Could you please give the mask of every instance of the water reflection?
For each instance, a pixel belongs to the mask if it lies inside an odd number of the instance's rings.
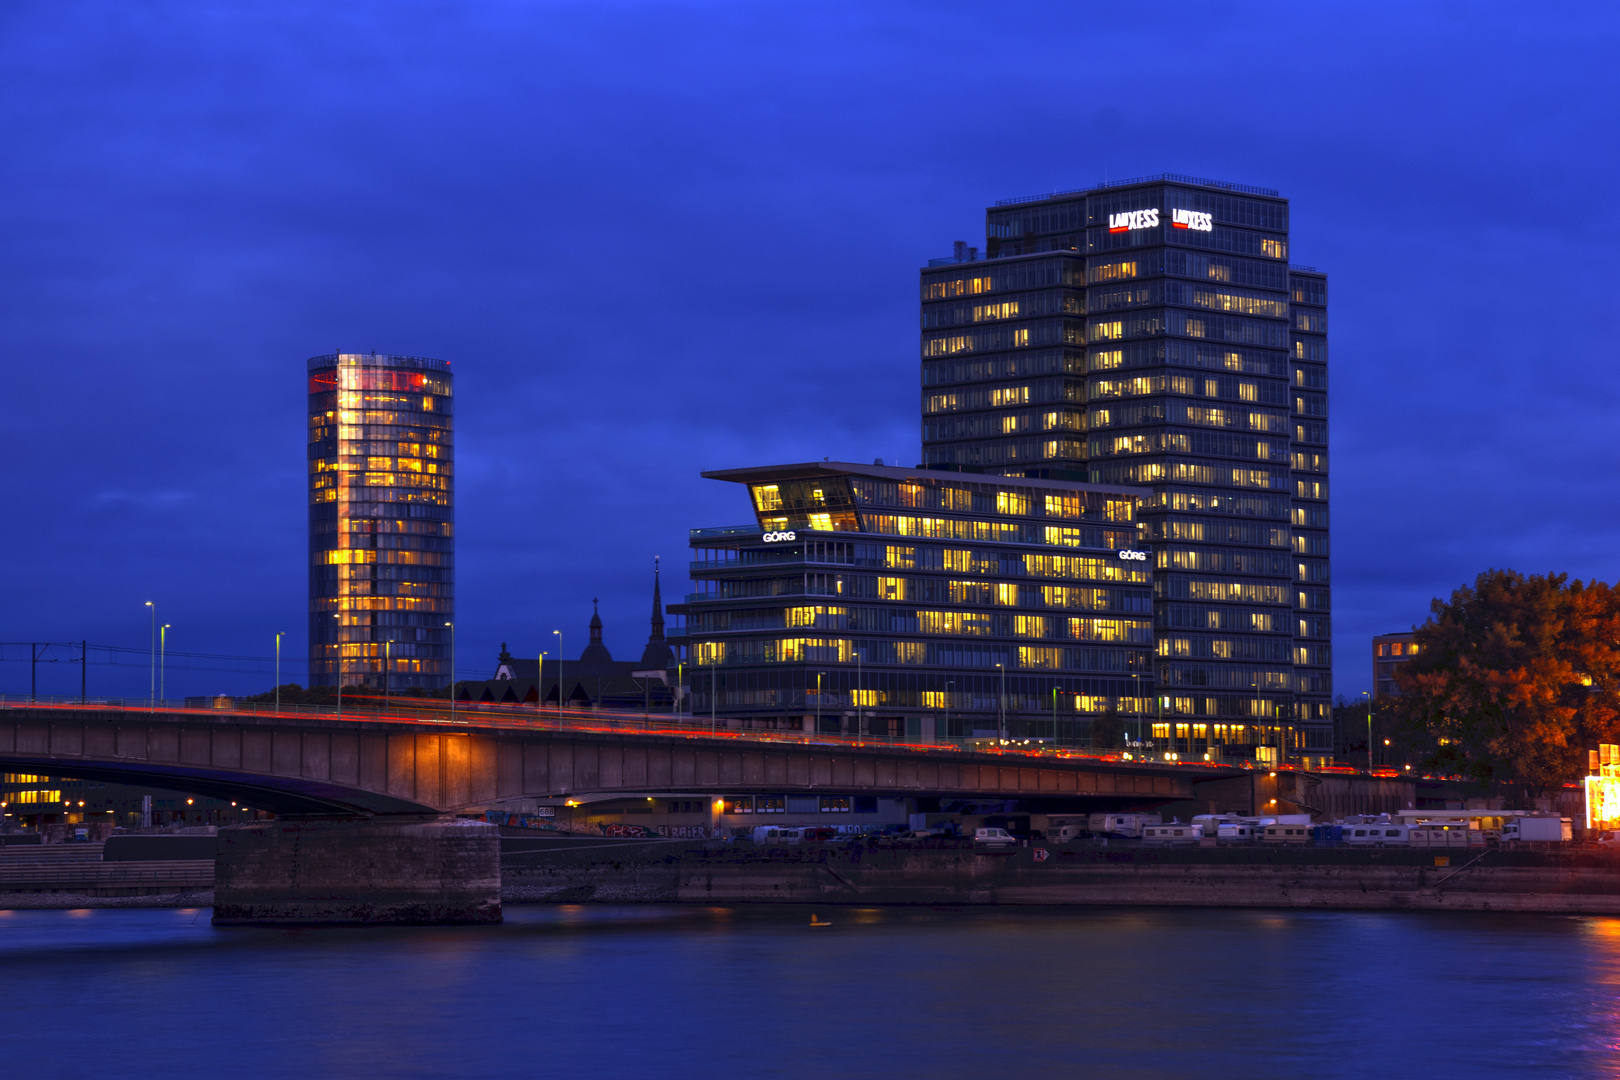
[[[1620,1042],[1620,920],[1504,915],[1105,909],[570,906],[511,907],[503,927],[356,930],[213,929],[205,911],[111,910],[0,913],[0,1005],[7,1019],[6,1062],[13,1072],[56,1077],[225,1072],[233,1077],[306,1076],[960,1077],[1087,1075],[1135,1077],[1610,1075]]]

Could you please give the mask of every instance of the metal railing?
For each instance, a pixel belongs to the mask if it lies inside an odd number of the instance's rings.
[[[340,714],[335,706],[281,704],[233,701],[227,708],[199,708],[173,702],[97,701],[81,704],[77,698],[34,699],[0,696],[0,711],[43,708],[63,711],[119,711],[135,716],[151,712],[182,716],[204,722],[231,723],[246,719],[320,720],[397,725],[439,724],[457,731],[476,729],[642,735],[770,744],[813,745],[896,750],[926,754],[989,754],[1048,759],[1077,759],[1126,767],[1221,769],[1254,768],[1256,763],[1190,760],[1155,750],[1099,750],[1038,737],[1000,738],[967,737],[918,742],[888,735],[804,731],[798,729],[729,726],[738,720],[695,713],[609,711],[533,704],[457,701],[453,721],[446,701],[439,699],[365,699],[352,705],[347,698]],[[859,709],[863,719],[873,719],[874,708]]]

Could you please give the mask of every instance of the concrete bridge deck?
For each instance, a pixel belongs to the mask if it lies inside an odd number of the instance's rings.
[[[0,766],[10,770],[189,790],[285,816],[421,815],[451,812],[511,799],[673,791],[721,794],[767,791],[936,796],[1095,798],[1149,802],[1189,799],[1195,782],[1234,774],[1232,769],[1117,761],[1091,756],[1047,752],[963,750],[951,745],[914,745],[785,732],[709,731],[704,726],[671,724],[671,717],[539,717],[523,708],[458,713],[453,724],[444,710],[408,714],[227,711],[119,706],[0,704]]]

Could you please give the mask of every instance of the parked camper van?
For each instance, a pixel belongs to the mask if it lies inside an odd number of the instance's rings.
[[[779,826],[761,826],[753,829],[752,838],[756,844],[802,844],[804,831],[802,828],[794,828]]]
[[[1305,845],[1311,841],[1311,826],[1307,823],[1295,823],[1283,822],[1264,825],[1261,840],[1265,844]]]
[[[1379,823],[1375,822],[1344,827],[1342,838],[1345,846],[1363,847],[1410,846],[1410,826],[1391,822]]]
[[[1221,823],[1218,827],[1217,842],[1221,844],[1246,844],[1255,842],[1259,835],[1262,826],[1254,822],[1238,820]]]
[[[1088,826],[1093,834],[1110,837],[1140,839],[1144,826],[1162,824],[1162,816],[1158,814],[1118,813],[1099,813],[1089,815]]]
[[[1052,815],[1047,818],[1046,838],[1050,841],[1062,843],[1078,838],[1089,832],[1089,815]]]
[[[1202,834],[1201,827],[1173,820],[1173,823],[1143,826],[1141,838],[1144,845],[1161,845],[1198,844]]]

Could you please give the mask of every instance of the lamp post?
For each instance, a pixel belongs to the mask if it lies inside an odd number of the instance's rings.
[[[1372,697],[1370,693],[1364,691],[1361,695],[1367,698],[1367,739],[1368,771],[1370,776],[1373,766],[1372,716]]]
[[[156,685],[157,650],[157,635],[155,617],[155,603],[148,600],[145,604],[151,611],[151,681],[149,701],[151,710],[155,710],[157,690]]]
[[[1054,743],[1057,739],[1058,729],[1058,702],[1059,688],[1054,684],[1052,696],[1053,704],[1053,719],[1054,723],[1053,734]]]
[[[535,690],[537,701],[537,717],[542,714],[543,706],[543,664],[547,651],[541,651],[537,658],[537,678]]]
[[[280,681],[279,668],[281,648],[281,640],[286,632],[278,632],[275,636],[275,710],[279,714],[280,702]]]
[[[384,679],[385,703],[385,712],[389,706],[390,702],[391,678],[391,649],[392,639],[388,639],[384,642],[385,648]]]
[[[342,662],[341,619],[341,613],[334,613],[333,618],[338,621],[339,630],[337,634],[336,650],[337,694],[337,717],[341,719],[343,680]]]
[[[455,630],[453,621],[444,624],[450,631],[450,668],[449,691],[450,704],[449,711],[449,720],[453,725],[455,717]]]
[[[954,691],[954,680],[947,680],[947,689],[944,702],[944,715],[945,731],[943,737],[949,739],[949,706],[952,695]]]
[[[816,714],[815,733],[819,735],[821,728],[822,688],[822,682],[825,672],[817,672],[816,677]]]
[[[677,668],[677,680],[675,700],[672,704],[674,713],[677,717],[684,713],[685,698],[684,689],[684,661],[678,661]]]
[[[166,632],[173,624],[164,624],[160,629],[159,642],[159,670],[158,699],[161,703],[165,698],[166,692],[165,678],[166,674]]]
[[[860,745],[860,740],[863,723],[864,699],[864,679],[863,656],[857,648],[856,653],[858,673],[855,718],[855,730],[857,745]]]
[[[1006,676],[1006,671],[1003,663],[996,663],[995,667],[1000,671],[1000,692],[998,696],[998,740],[1002,742],[1006,740],[1005,720]]]
[[[558,665],[558,690],[559,704],[558,708],[559,728],[561,728],[563,715],[564,701],[563,678],[564,673],[563,646],[561,630],[554,630],[553,634],[557,637]]]

